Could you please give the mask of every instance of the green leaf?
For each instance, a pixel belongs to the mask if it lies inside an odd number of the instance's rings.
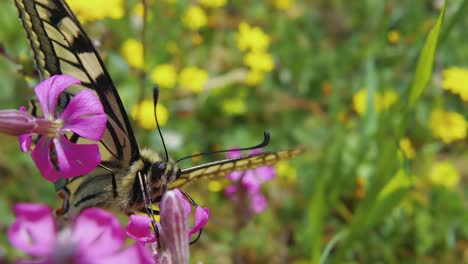
[[[422,93],[424,89],[427,85],[429,81],[432,74],[432,70],[437,46],[442,25],[444,18],[446,8],[445,4],[442,10],[436,23],[430,32],[426,40],[418,60],[416,71],[412,83],[410,90],[409,107],[412,108]]]
[[[367,226],[367,228],[371,228],[375,225],[379,223],[384,219],[386,219],[393,210],[400,204],[402,200],[406,195],[410,189],[407,187],[402,187],[391,192],[387,194],[379,199],[377,201],[367,217],[365,226]]]

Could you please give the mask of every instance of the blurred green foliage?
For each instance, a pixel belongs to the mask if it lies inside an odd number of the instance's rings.
[[[195,92],[180,85],[161,91],[160,101],[169,111],[169,121],[162,128],[171,156],[178,158],[200,151],[257,144],[264,129],[272,134],[269,150],[285,149],[304,144],[308,149],[307,153],[289,162],[276,179],[263,187],[270,203],[267,211],[254,217],[242,229],[237,226],[240,217],[231,201],[222,192],[210,190],[208,181],[195,183],[186,190],[198,203],[211,209],[211,218],[200,241],[191,247],[192,260],[207,263],[372,263],[468,263],[468,215],[467,210],[468,150],[465,138],[444,143],[432,130],[429,124],[432,110],[442,108],[467,116],[466,102],[442,89],[443,70],[453,66],[468,67],[467,33],[466,1],[450,1],[442,24],[442,1],[230,1],[222,7],[202,7],[207,19],[206,24],[196,29],[188,27],[183,18],[189,8],[189,1],[150,1],[147,11],[149,19],[146,25],[145,67],[132,67],[122,54],[123,43],[129,39],[141,40],[143,25],[141,16],[133,12],[138,1],[124,1],[122,17],[88,21],[84,26],[98,48],[129,112],[140,100],[152,96],[150,72],[160,64],[172,64],[178,73],[188,67],[198,67],[208,73],[204,91]],[[25,105],[32,94],[31,87],[37,82],[32,55],[12,0],[0,2],[0,41],[3,55],[0,59],[0,77],[2,84],[0,103],[3,109]],[[0,173],[2,188],[0,195],[0,228],[3,234],[13,220],[11,207],[17,201],[34,201],[57,207],[59,203],[52,185],[41,178],[28,155],[20,152],[15,139],[0,135]],[[253,85],[247,81],[250,69],[242,61],[246,53],[237,46],[238,28],[242,22],[258,27],[269,37],[270,43],[266,52],[273,57],[274,68],[264,73],[264,79]],[[141,146],[162,151],[157,133],[134,126]],[[376,98],[385,91],[393,91],[398,100],[380,109]],[[356,110],[355,94],[364,86],[367,90],[363,115]],[[411,141],[412,155],[401,147],[401,138]],[[8,250],[6,236],[0,236],[1,250]],[[454,170],[435,169],[441,160]],[[455,179],[456,184],[442,184],[450,177]],[[280,3],[292,3],[282,9]],[[194,165],[203,161],[193,160]]]

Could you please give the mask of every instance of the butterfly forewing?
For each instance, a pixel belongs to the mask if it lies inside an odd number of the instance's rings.
[[[112,156],[130,166],[132,162],[139,158],[138,147],[128,118],[120,98],[102,61],[95,48],[78,21],[66,3],[60,0],[15,0],[22,21],[32,48],[34,52],[34,58],[42,79],[57,74],[66,74],[81,80],[82,87],[76,85],[66,90],[72,96],[78,92],[84,87],[91,89],[99,96],[109,120],[105,134],[101,142]]]

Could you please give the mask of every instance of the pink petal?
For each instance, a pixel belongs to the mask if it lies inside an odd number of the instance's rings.
[[[263,212],[266,209],[267,205],[267,201],[263,195],[263,194],[259,192],[251,196],[251,207],[254,212],[258,214],[259,213]]]
[[[88,173],[97,167],[101,161],[101,157],[99,151],[98,144],[75,144],[71,142],[63,135],[59,135],[59,139],[55,138],[53,140],[58,162],[60,173],[61,176],[67,178],[79,176],[83,175]]]
[[[121,226],[117,218],[108,212],[98,208],[85,209],[77,218],[74,226],[72,237],[77,241],[79,241],[81,254],[85,255],[91,259],[114,255],[115,254],[120,251],[125,241],[125,232]]]
[[[274,167],[272,166],[265,166],[257,168],[254,170],[260,183],[262,183],[268,181],[272,179],[276,176],[276,171]]]
[[[55,117],[55,111],[59,95],[64,90],[71,85],[80,83],[80,81],[70,76],[66,75],[55,75],[46,79],[38,84],[34,89],[42,111],[44,117]]]
[[[48,259],[42,259],[38,260],[19,260],[13,263],[18,264],[51,264],[51,261]]]
[[[227,158],[229,159],[238,158],[242,156],[242,151],[238,150],[238,148],[237,147],[233,147],[226,155]]]
[[[156,241],[156,238],[154,233],[152,233],[151,224],[151,220],[152,219],[147,216],[139,215],[133,214],[135,215],[130,215],[130,219],[127,225],[126,230],[127,235],[132,238],[140,242],[147,243]]]
[[[97,96],[89,89],[84,89],[73,97],[63,112],[60,118],[64,120],[64,125],[61,130],[70,130],[85,138],[93,140],[100,140],[102,137],[106,128],[107,119],[107,115],[105,114],[101,103]]]
[[[31,138],[33,134],[29,133],[28,134],[24,134],[19,136],[18,137],[20,148],[22,152],[28,152],[31,148]]]
[[[195,214],[195,220],[194,225],[190,231],[189,232],[189,236],[190,236],[196,233],[205,226],[209,218],[209,208],[203,208],[199,206],[197,206]]]
[[[232,185],[231,185],[227,187],[224,191],[224,193],[228,196],[233,196],[233,194],[237,192],[238,188],[238,185],[236,184]]]
[[[51,161],[50,154],[50,148],[51,142],[50,138],[42,136],[38,141],[35,147],[31,153],[32,158],[39,170],[42,176],[48,180],[54,182],[61,176],[54,167]]]
[[[254,149],[249,151],[249,155],[255,155],[259,154],[263,152],[261,149]]]
[[[118,253],[113,255],[102,258],[97,259],[92,263],[101,264],[109,264],[121,263],[144,264],[155,264],[151,256],[150,250],[144,244],[138,243],[134,243],[133,245]],[[83,262],[82,264],[89,264]]]
[[[244,176],[241,180],[241,184],[247,189],[248,193],[255,193],[259,191],[260,189],[260,185],[261,185],[258,179],[254,173],[253,170],[249,170],[247,171],[246,171]]]
[[[182,203],[185,209],[187,215],[190,215],[191,211],[191,205],[190,203],[186,201],[184,196],[179,189],[173,189],[172,191],[174,192]],[[162,207],[165,205],[163,204],[159,205]],[[162,211],[162,208],[161,209]]]
[[[8,238],[11,244],[18,249],[19,249],[32,256],[46,257],[52,250],[55,239],[55,230],[54,221],[51,209],[44,205],[29,203],[17,203],[15,206],[14,211],[16,218],[15,222],[10,227],[8,230]]]
[[[232,172],[226,175],[227,178],[233,181],[238,181],[244,173],[243,171],[236,171]]]

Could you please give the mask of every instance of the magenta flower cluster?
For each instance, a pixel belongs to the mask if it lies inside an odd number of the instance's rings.
[[[16,220],[7,232],[11,244],[31,257],[31,261],[23,260],[21,263],[104,263],[153,263],[150,253],[145,247],[138,243],[125,247],[126,235],[118,220],[110,213],[98,208],[85,209],[76,219],[72,228],[66,227],[59,232],[51,209],[44,205],[29,203],[17,203],[14,209]]]
[[[272,179],[276,176],[276,171],[273,166],[264,166],[259,168],[243,171],[236,171],[227,175],[228,178],[236,183],[225,188],[225,194],[229,196],[234,202],[238,202],[242,200],[241,198],[246,198],[250,203],[250,210],[254,213],[261,213],[266,209],[267,205],[266,199],[261,191],[261,185],[266,182]],[[242,156],[242,152],[238,150],[234,149],[228,153],[226,158],[237,158]],[[258,149],[254,149],[248,153],[251,154],[258,154],[262,151]]]
[[[59,231],[51,209],[45,205],[30,203],[18,203],[13,210],[17,220],[9,227],[8,236],[11,244],[17,249],[29,256],[32,260],[22,260],[21,263],[74,263],[78,264],[95,263],[133,263],[137,264],[164,263],[188,263],[189,257],[189,239],[192,234],[199,232],[207,222],[209,217],[209,209],[197,207],[195,214],[193,227],[189,228],[191,206],[177,189],[165,193],[160,204],[161,210],[161,223],[158,222],[159,242],[151,228],[151,217],[140,215],[132,215],[126,229],[121,226],[117,218],[110,213],[98,208],[91,208],[83,210],[73,223],[72,227],[67,226]],[[126,247],[127,235],[137,241]]]

